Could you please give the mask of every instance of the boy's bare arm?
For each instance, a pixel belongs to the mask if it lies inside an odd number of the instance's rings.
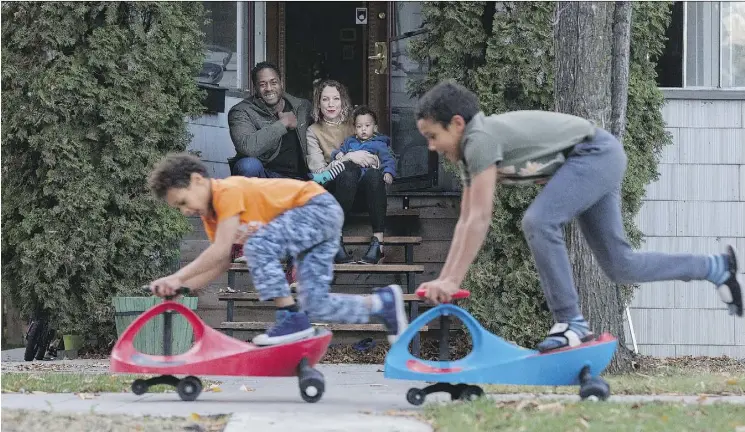
[[[462,225],[453,240],[453,244],[440,278],[452,283],[459,288],[462,283],[469,267],[476,257],[483,244],[490,225],[493,206],[493,199],[498,174],[496,166],[494,164],[474,177],[468,190],[466,216],[461,215],[458,224]]]
[[[239,226],[239,216],[235,215],[218,223],[215,236],[215,241],[193,261],[174,274],[174,276],[178,277],[182,282],[191,281],[196,277],[200,277],[197,282],[207,278],[206,274],[211,273],[217,274],[216,268],[221,269],[230,264],[230,256],[232,245],[237,233]],[[190,288],[197,289],[196,286],[189,285]]]

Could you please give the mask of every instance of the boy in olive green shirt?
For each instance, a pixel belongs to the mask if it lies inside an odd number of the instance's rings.
[[[542,352],[579,345],[595,338],[580,310],[562,230],[564,225],[577,217],[583,235],[606,275],[614,282],[623,284],[670,280],[707,280],[713,283],[732,315],[743,316],[742,292],[736,277],[737,261],[732,246],[724,254],[710,255],[672,254],[635,252],[625,238],[622,224],[620,192],[627,161],[623,146],[614,136],[585,119],[561,113],[541,111],[519,111],[487,116],[480,112],[476,95],[461,85],[451,82],[441,82],[421,97],[417,107],[417,127],[428,142],[429,149],[440,153],[460,166],[464,185],[460,215],[447,258],[438,279],[421,284],[434,303],[447,302],[458,289],[484,241],[491,219],[496,182],[508,184],[546,184],[529,208],[522,219],[522,228],[536,264],[542,288],[555,321],[546,338],[536,347]]]

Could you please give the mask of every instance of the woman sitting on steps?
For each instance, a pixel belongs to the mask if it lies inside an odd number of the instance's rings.
[[[330,170],[338,163],[353,162],[345,165],[344,170],[324,185],[334,196],[342,208],[346,218],[352,209],[362,205],[369,214],[373,235],[367,252],[358,262],[367,264],[379,264],[384,256],[382,246],[387,205],[385,183],[381,163],[378,157],[366,151],[355,151],[347,153],[338,161],[332,160],[331,153],[340,148],[345,138],[356,134],[351,116],[352,106],[346,88],[339,82],[332,80],[324,80],[314,90],[312,114],[315,123],[307,129],[307,164],[310,171],[317,174]],[[335,259],[335,263],[349,263],[355,261],[346,251],[342,240]],[[368,168],[363,176],[361,168]]]

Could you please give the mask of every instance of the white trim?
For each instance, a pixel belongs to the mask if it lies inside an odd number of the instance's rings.
[[[688,2],[683,2],[683,39],[682,72],[682,88],[686,88],[687,80],[687,63],[688,47],[687,42],[688,20],[688,16],[687,12],[688,8]]]
[[[255,17],[254,30],[254,62],[258,63],[266,60],[266,1],[256,1],[254,4],[254,13]]]
[[[248,6],[247,2],[240,1],[236,3],[236,43],[236,53],[237,57],[236,62],[236,88],[240,90],[246,90],[248,87],[248,59],[249,53],[247,41],[249,40]]]

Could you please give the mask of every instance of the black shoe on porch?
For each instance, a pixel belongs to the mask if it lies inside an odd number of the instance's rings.
[[[334,259],[335,264],[346,264],[351,263],[354,261],[352,256],[347,253],[344,246],[343,241],[340,240],[339,250],[337,252]]]
[[[377,237],[373,236],[371,239],[370,245],[366,253],[359,261],[360,264],[380,264],[385,255],[384,254],[381,249],[381,242]]]

